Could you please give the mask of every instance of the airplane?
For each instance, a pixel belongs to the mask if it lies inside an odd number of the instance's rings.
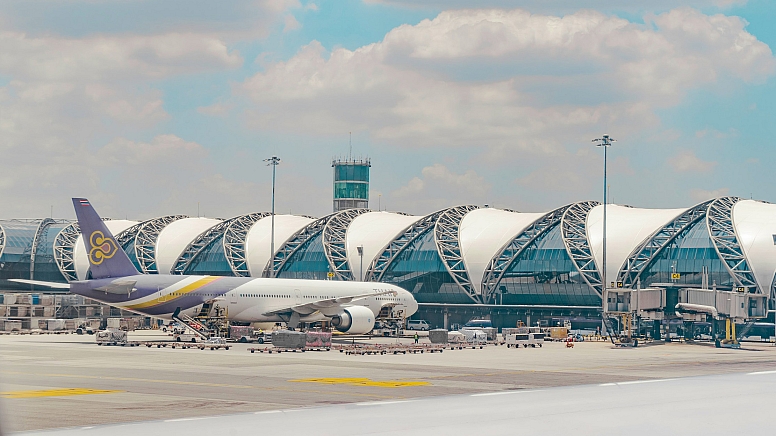
[[[242,322],[284,322],[293,329],[303,322],[329,321],[339,332],[350,334],[366,334],[374,328],[375,319],[384,307],[388,306],[401,317],[408,318],[417,311],[418,305],[411,293],[395,285],[376,282],[360,282],[214,276],[204,275],[148,275],[139,273],[92,206],[86,198],[72,198],[73,203],[88,255],[91,279],[66,284],[13,278],[16,282],[68,289],[73,293],[125,310],[147,316],[170,320],[197,316],[203,309],[207,310],[215,305],[225,308],[227,320]]]

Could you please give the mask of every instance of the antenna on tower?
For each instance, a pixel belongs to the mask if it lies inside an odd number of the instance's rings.
[[[352,158],[352,132],[349,132],[349,160],[353,159]]]

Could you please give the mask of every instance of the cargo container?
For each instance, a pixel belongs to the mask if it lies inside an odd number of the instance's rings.
[[[305,346],[308,348],[330,348],[331,344],[332,332],[318,332],[312,331],[310,332],[306,332],[306,341]]]
[[[567,327],[551,327],[547,330],[549,330],[549,337],[554,340],[564,340],[568,338],[569,330]]]
[[[436,344],[441,344],[448,343],[448,331],[444,329],[433,329],[429,331],[429,339],[431,343]]]
[[[121,318],[108,318],[107,321],[107,328],[110,329],[120,329],[121,327]]]
[[[50,331],[66,330],[65,320],[61,319],[50,319],[48,320],[47,321],[47,325],[46,329]]]
[[[286,330],[279,330],[272,333],[272,343],[274,347],[289,348],[305,348],[307,336],[306,333]]]
[[[8,332],[21,331],[22,329],[22,321],[12,320],[0,320],[0,326],[2,326],[2,331]]]

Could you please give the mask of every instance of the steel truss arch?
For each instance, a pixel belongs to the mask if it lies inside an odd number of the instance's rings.
[[[230,267],[234,275],[240,277],[248,277],[250,274],[247,263],[246,248],[247,234],[255,223],[271,214],[266,212],[248,214],[233,218],[229,222],[224,233],[223,244],[225,256]]]
[[[586,201],[574,204],[566,210],[561,221],[561,229],[563,241],[569,256],[588,285],[601,298],[603,294],[603,285],[600,270],[597,266],[595,258],[587,234],[587,219],[591,210],[602,203],[595,201]]]
[[[0,257],[3,254],[6,244],[5,230],[1,224],[0,226]]]
[[[129,248],[129,244],[133,242],[142,226],[147,222],[143,221],[133,225],[115,236],[117,242],[125,251]]]
[[[75,246],[81,234],[81,230],[77,221],[61,229],[55,238],[54,245],[54,258],[59,270],[67,281],[69,282],[78,280],[75,262]]]
[[[155,252],[157,240],[159,235],[164,228],[171,223],[180,219],[189,218],[185,215],[170,215],[152,219],[141,223],[136,233],[134,247],[136,257],[142,273],[147,274],[158,274]]]
[[[347,209],[333,214],[324,226],[322,238],[324,251],[328,263],[337,280],[345,280],[349,281],[354,279],[347,255],[347,247],[346,240],[347,230],[351,222],[358,216],[371,211],[368,209],[361,208],[359,209]]]
[[[282,269],[290,258],[307,242],[315,237],[322,232],[327,222],[332,216],[331,214],[318,219],[309,224],[296,233],[278,248],[270,261],[265,268],[263,273],[263,277],[275,277]]]
[[[438,218],[447,209],[443,209],[422,218],[412,224],[403,230],[401,234],[396,237],[380,250],[380,255],[373,260],[368,267],[364,276],[364,281],[381,281],[387,269],[401,253],[419,237],[428,230],[434,227]]]
[[[49,218],[44,218],[40,223],[36,230],[32,243],[30,253],[30,280],[34,280],[35,264],[36,256],[42,242],[41,237],[44,232],[53,224],[58,224],[69,223],[69,221],[63,220],[56,220]]]
[[[680,214],[671,221],[654,232],[632,251],[621,268],[617,276],[617,282],[622,282],[624,287],[629,288],[635,286],[641,275],[658,255],[680,235],[689,229],[700,220],[706,217],[708,207],[714,200],[709,200],[695,206]]]
[[[482,296],[474,287],[471,282],[463,257],[460,244],[460,225],[465,215],[471,211],[479,208],[479,206],[471,205],[451,207],[443,212],[436,221],[434,228],[435,241],[438,253],[445,267],[461,290],[469,296],[474,302],[482,303]]]
[[[727,268],[736,286],[754,287],[757,291],[762,292],[755,278],[739,241],[733,220],[733,208],[742,198],[728,196],[715,199],[709,204],[706,219],[709,234],[718,255]]]
[[[185,274],[191,265],[214,241],[223,236],[222,242],[226,260],[235,276],[249,276],[245,267],[245,237],[253,224],[270,213],[254,213],[231,218],[223,221],[202,233],[184,249],[172,270],[171,274]],[[236,270],[236,266],[242,267]],[[244,268],[245,273],[241,273]]]
[[[499,251],[497,255],[490,261],[484,272],[482,285],[483,293],[483,297],[486,302],[491,300],[498,286],[507,270],[531,244],[559,224],[565,212],[572,205],[566,205],[550,212],[539,218],[504,245]]]

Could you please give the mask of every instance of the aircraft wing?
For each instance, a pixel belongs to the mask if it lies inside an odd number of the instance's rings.
[[[317,311],[320,311],[326,315],[344,304],[348,304],[356,300],[375,296],[391,294],[396,296],[396,291],[382,291],[380,292],[373,292],[339,297],[331,299],[325,299],[276,309],[265,313],[265,315],[271,315],[292,312],[296,312],[302,315],[308,315]]]
[[[8,281],[39,286],[44,286],[56,289],[70,289],[70,283],[64,283],[41,281],[36,280],[14,279],[8,279]]]

